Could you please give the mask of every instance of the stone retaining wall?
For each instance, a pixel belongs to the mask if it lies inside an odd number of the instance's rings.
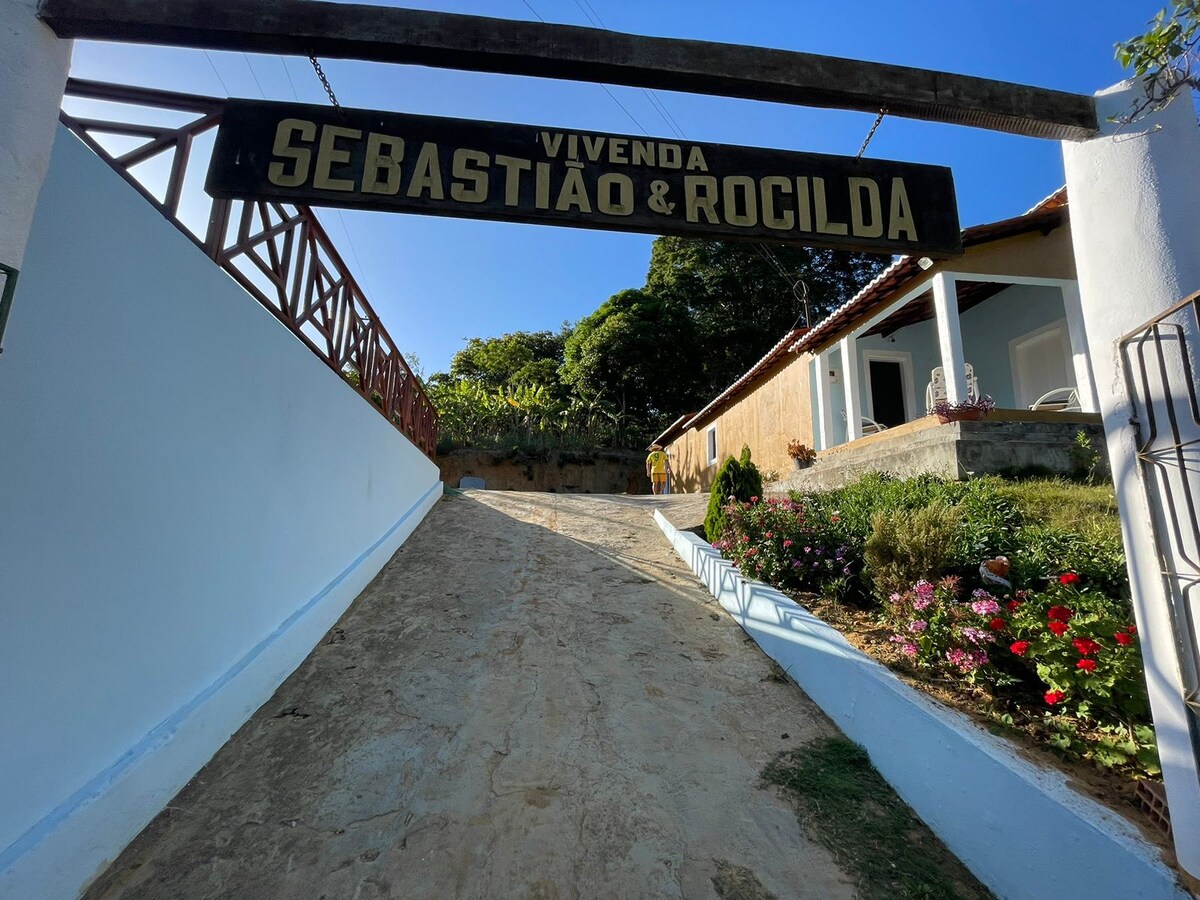
[[[584,453],[571,451],[551,451],[541,454],[512,451],[457,450],[436,458],[443,482],[449,487],[459,487],[463,477],[482,479],[485,489],[567,493],[619,494],[628,493],[649,493],[649,482],[645,475],[645,454],[640,451],[603,450]],[[481,487],[473,482],[464,486]]]

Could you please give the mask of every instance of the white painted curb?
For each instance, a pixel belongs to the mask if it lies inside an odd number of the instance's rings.
[[[1155,848],[1125,818],[1069,788],[1064,773],[1042,769],[1018,755],[1006,742],[900,681],[891,671],[853,647],[833,628],[780,592],[744,576],[696,534],[677,530],[657,509],[653,517],[680,556],[734,620],[791,676],[847,736],[864,747],[876,767],[898,793],[983,883],[1001,898],[1072,900],[1189,898]]]

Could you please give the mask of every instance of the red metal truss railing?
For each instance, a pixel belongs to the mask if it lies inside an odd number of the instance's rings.
[[[119,120],[60,114],[61,121],[124,178],[338,374],[343,376],[394,425],[428,456],[434,456],[438,424],[435,409],[313,211],[308,207],[270,201],[214,200],[197,187],[196,167],[189,168],[197,142],[218,126],[225,102],[216,98],[75,79],[68,80],[65,100],[98,101],[105,108],[117,104],[123,114]],[[171,117],[190,116],[184,124],[148,124],[132,121],[136,111],[168,111]],[[149,186],[154,179],[133,174],[133,168],[146,164],[157,169],[158,191]],[[126,152],[111,151],[100,142],[104,139],[138,143]],[[207,219],[202,234],[185,224],[185,217]]]

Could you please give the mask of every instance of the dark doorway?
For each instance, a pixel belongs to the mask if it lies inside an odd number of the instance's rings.
[[[868,361],[869,376],[872,404],[871,417],[880,424],[889,427],[903,424],[906,420],[903,371],[901,363],[893,361],[873,359]]]

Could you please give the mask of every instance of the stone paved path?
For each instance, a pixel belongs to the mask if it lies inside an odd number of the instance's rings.
[[[649,516],[659,504],[680,524],[700,521],[704,498],[607,497],[480,492],[444,499],[304,663],[92,887],[89,898],[287,898],[703,898],[719,896],[712,876],[733,866],[759,880],[724,897],[851,898],[852,884],[825,850],[806,838],[791,809],[758,782],[760,771],[778,751],[833,732],[832,726],[796,686],[771,680],[768,661],[680,564]]]

